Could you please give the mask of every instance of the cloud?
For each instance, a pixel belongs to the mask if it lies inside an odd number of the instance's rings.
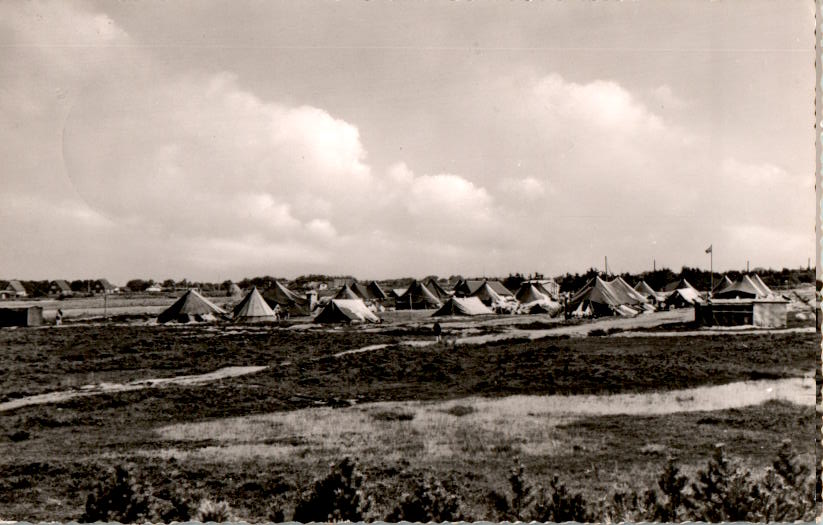
[[[1,265],[45,279],[56,269],[71,275],[94,271],[122,280],[135,276],[208,278],[262,274],[294,275],[314,271],[372,276],[437,273],[490,274],[512,271],[582,270],[601,261],[604,253],[628,270],[664,252],[675,266],[698,263],[705,238],[743,253],[751,243],[767,243],[776,265],[804,250],[801,239],[807,202],[796,197],[810,190],[808,179],[775,164],[743,162],[732,151],[710,156],[711,146],[673,118],[682,101],[669,85],[659,85],[645,101],[626,86],[608,78],[573,80],[553,71],[505,70],[488,83],[473,83],[453,106],[454,115],[435,115],[440,128],[467,130],[436,146],[423,163],[412,156],[372,165],[368,152],[381,149],[380,137],[361,132],[360,125],[316,104],[288,102],[257,93],[232,71],[173,68],[152,54],[106,14],[79,5],[28,2],[0,4],[0,24],[12,45],[1,48],[0,157],[6,160],[0,231],[13,248],[0,255]]]

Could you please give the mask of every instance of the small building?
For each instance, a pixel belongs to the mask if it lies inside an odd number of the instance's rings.
[[[43,309],[39,306],[29,306],[31,307],[9,308],[0,308],[0,327],[21,327],[38,326],[43,325],[44,321],[43,316]]]
[[[767,299],[721,299],[708,302],[695,304],[695,322],[701,326],[754,326],[760,328],[786,328],[788,313],[788,301],[778,298],[771,298]]]
[[[3,291],[3,298],[12,298],[25,297],[28,295],[25,288],[19,280],[11,280],[8,284]]]
[[[73,292],[69,283],[65,280],[59,279],[60,280],[55,280],[50,283],[49,292],[50,295],[61,297],[68,297],[73,295]]]
[[[120,290],[113,285],[105,278],[101,278],[96,280],[92,282],[91,287],[91,291],[96,294],[107,294],[116,293]]]
[[[149,293],[161,293],[163,290],[160,284],[157,283],[151,284],[145,291]]]

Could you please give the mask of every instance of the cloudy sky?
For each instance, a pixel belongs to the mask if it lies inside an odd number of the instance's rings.
[[[640,271],[657,266],[708,266],[707,245],[714,244],[716,269],[798,266],[814,255],[814,4],[808,1],[636,2],[429,2],[147,1],[0,2],[0,278],[74,278],[105,276],[121,284],[131,277],[214,280],[266,274],[289,277],[315,272],[374,277],[438,274],[490,275],[539,271],[552,275],[601,265],[606,254],[614,271]]]

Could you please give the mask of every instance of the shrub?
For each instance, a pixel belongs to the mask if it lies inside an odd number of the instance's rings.
[[[603,329],[598,328],[589,331],[588,334],[589,337],[599,337],[606,336],[607,332]]]
[[[652,520],[664,522],[677,522],[682,521],[678,518],[679,510],[683,504],[683,492],[688,482],[688,478],[680,474],[674,458],[670,458],[658,479],[658,486],[662,493],[665,499],[659,501],[655,498],[653,509],[653,513]]]
[[[350,458],[346,458],[338,464],[332,466],[331,471],[326,478],[316,481],[311,491],[303,495],[297,504],[294,513],[293,520],[305,523],[312,521],[320,522],[333,521],[363,521],[371,506],[371,500],[361,491],[364,478]]]
[[[149,519],[149,496],[140,484],[135,480],[130,468],[121,465],[116,467],[113,474],[97,484],[93,492],[87,496],[84,513],[80,519],[81,522],[89,523],[98,521],[128,523]]]
[[[416,485],[412,493],[403,493],[397,506],[386,519],[389,522],[409,521],[414,522],[431,522],[460,521],[465,519],[461,510],[461,501],[459,496],[450,492],[437,480],[428,479]]]
[[[229,521],[233,521],[233,518],[229,504],[225,501],[216,502],[206,498],[201,501],[196,513],[196,520],[203,523],[210,522],[214,522],[219,523]]]
[[[569,492],[563,483],[560,483],[558,477],[554,476],[551,481],[548,492],[541,491],[535,506],[533,520],[544,522],[565,522],[569,521],[586,522],[595,521],[593,515],[588,509],[582,494]]]
[[[693,511],[691,518],[696,520],[713,522],[726,521],[747,521],[758,502],[760,494],[757,484],[753,483],[748,473],[732,467],[723,452],[723,444],[718,444],[715,448],[714,455],[707,465],[706,469],[698,471],[697,480],[691,483],[692,497],[684,499],[684,504]]]

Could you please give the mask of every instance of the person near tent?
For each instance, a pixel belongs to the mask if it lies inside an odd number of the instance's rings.
[[[440,342],[441,340],[442,329],[440,324],[438,323],[440,322],[436,322],[433,327],[433,331],[437,342]]]
[[[63,313],[61,309],[58,309],[56,313],[55,321],[55,325],[59,327],[62,323],[62,321]]]

